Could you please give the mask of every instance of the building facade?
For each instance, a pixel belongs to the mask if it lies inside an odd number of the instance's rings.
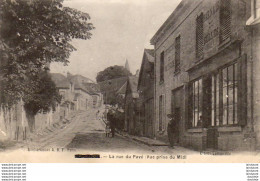
[[[247,25],[247,21],[252,15],[251,8],[258,1],[229,0],[202,0],[198,1],[188,0],[183,0],[157,32],[151,40],[151,42],[155,47],[155,118],[156,122],[155,129],[155,134],[158,139],[167,140],[167,125],[168,121],[166,115],[172,112],[177,122],[178,128],[175,134],[175,140],[177,144],[187,147],[191,147],[198,150],[212,149],[227,150],[253,150],[260,144],[258,140],[259,136],[258,126],[260,123],[257,115],[260,111],[255,108],[259,105],[255,101],[260,97],[255,92],[257,87],[259,87],[259,76],[254,67],[259,65],[259,41],[259,28],[252,27]]]
[[[112,104],[114,103],[117,96],[117,95],[121,94],[120,96],[124,97],[125,95],[124,89],[125,90],[124,84],[126,87],[126,84],[128,77],[119,77],[121,78],[117,78],[104,81],[98,83],[99,87],[100,87],[100,91],[103,97],[103,103],[106,104]],[[119,93],[118,91],[122,88],[122,89]]]
[[[147,137],[154,138],[155,134],[154,133],[154,50],[149,49],[145,49],[144,52],[140,71],[138,81],[138,85],[137,89],[139,94],[139,98],[137,101],[137,107],[140,121],[143,125],[142,129],[142,135]]]
[[[138,115],[139,115],[136,109],[136,104],[139,97],[139,95],[137,91],[138,77],[134,76],[129,76],[127,81],[125,99],[125,107],[124,111],[125,115],[125,122],[124,127],[125,125],[125,130],[129,133],[135,135],[142,135],[142,125],[141,120],[140,120]]]

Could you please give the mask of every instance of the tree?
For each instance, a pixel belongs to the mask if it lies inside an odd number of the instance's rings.
[[[122,66],[114,65],[115,66],[111,66],[98,73],[96,79],[97,82],[100,82],[108,80],[117,78],[124,77],[132,75],[127,69]]]
[[[94,29],[93,24],[89,23],[90,17],[87,13],[84,13],[74,9],[62,6],[63,0],[1,0],[0,5],[0,83],[2,91],[0,93],[0,106],[10,107],[15,104],[21,99],[23,99],[26,105],[30,105],[39,88],[38,84],[41,79],[41,75],[45,67],[49,65],[52,62],[62,62],[66,66],[69,62],[69,57],[71,52],[76,50],[70,43],[73,38],[82,39],[90,39],[92,35],[90,31]],[[42,108],[46,105],[50,106],[53,103],[46,103],[39,101],[39,104]],[[35,112],[31,106],[27,106],[27,112]]]
[[[48,71],[44,71],[36,75],[38,77],[30,77],[34,80],[31,81],[39,80],[38,81],[32,93],[28,94],[24,97],[24,102],[25,102],[24,106],[28,120],[30,131],[32,131],[33,133],[35,121],[35,115],[40,111],[44,112],[48,112],[52,110],[54,111],[58,102],[59,104],[61,100],[61,96],[58,91],[55,84],[52,80],[50,75],[46,72]]]

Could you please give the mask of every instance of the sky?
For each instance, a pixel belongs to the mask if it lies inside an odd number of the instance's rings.
[[[51,72],[65,74],[69,72],[73,74],[80,74],[95,81],[97,73],[110,66],[117,65],[124,66],[127,58],[130,67],[130,71],[135,74],[136,70],[140,69],[144,48],[154,48],[150,44],[150,40],[160,27],[174,10],[180,2],[181,0],[64,0],[64,6],[74,8],[87,13],[92,17],[90,21],[96,27],[92,32],[92,38],[89,40],[73,40],[72,44],[77,50],[72,53],[70,57],[70,62],[67,67],[60,63],[51,63]]]

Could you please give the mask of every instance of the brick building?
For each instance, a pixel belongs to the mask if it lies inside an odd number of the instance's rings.
[[[173,113],[178,123],[178,130],[175,135],[176,142],[180,145],[200,150],[207,149],[232,150],[252,150],[260,146],[259,119],[259,95],[257,94],[259,90],[259,60],[259,24],[250,25],[251,21],[247,23],[252,15],[255,20],[259,15],[259,4],[258,0],[247,1],[241,0],[183,0],[151,39],[151,43],[155,46],[155,99],[156,117],[155,134],[158,139],[167,141],[167,134],[166,132],[168,120],[166,116],[169,113]]]

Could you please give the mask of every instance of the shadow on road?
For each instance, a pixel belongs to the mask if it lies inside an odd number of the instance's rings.
[[[124,139],[118,136],[113,137],[115,138],[109,137],[105,137],[105,133],[85,133],[83,134],[77,134],[71,142],[71,143],[66,146],[68,148],[79,149],[83,149],[88,151],[105,152],[125,153],[138,152],[152,152],[152,150],[150,150],[145,147],[143,147],[126,139]]]

